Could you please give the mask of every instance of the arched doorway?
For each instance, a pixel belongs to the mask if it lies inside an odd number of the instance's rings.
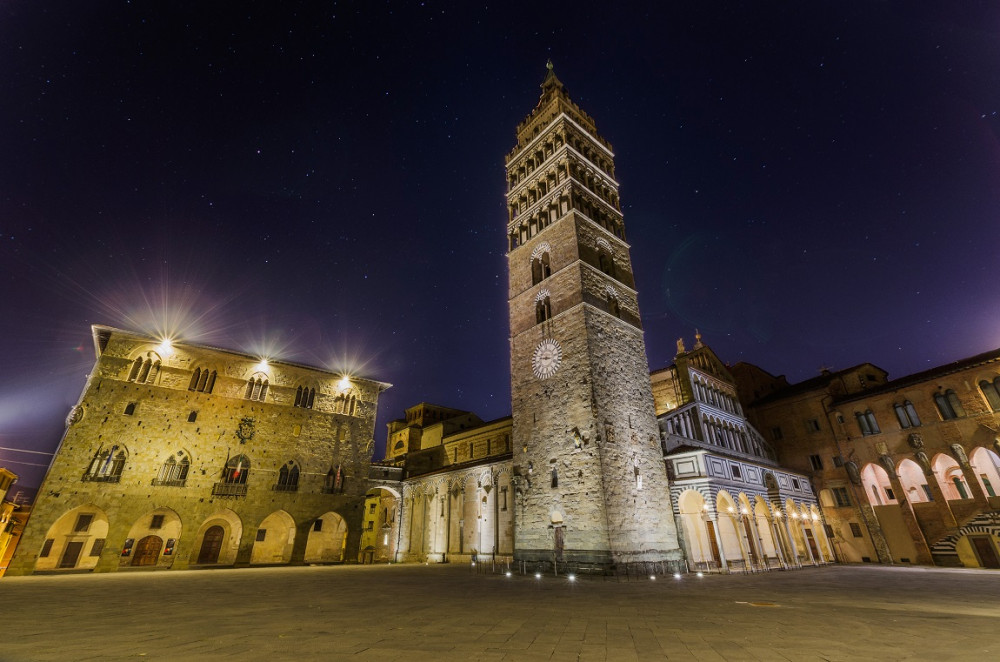
[[[932,500],[931,492],[921,468],[916,462],[907,458],[901,461],[897,467],[897,473],[906,495],[906,499],[911,503],[918,503],[927,502]]]
[[[223,527],[219,525],[213,525],[205,531],[197,562],[199,564],[214,564],[218,562],[223,542],[225,538],[225,531]]]
[[[933,469],[946,501],[971,499],[971,491],[966,483],[964,475],[960,466],[950,455],[939,453],[934,458],[932,462]]]
[[[61,516],[50,526],[36,562],[35,570],[72,569],[94,569],[104,548],[109,526],[108,518],[101,509],[92,504],[87,504],[68,511]]]
[[[163,544],[163,539],[155,535],[150,535],[139,540],[136,546],[131,564],[133,566],[152,566],[157,564]]]

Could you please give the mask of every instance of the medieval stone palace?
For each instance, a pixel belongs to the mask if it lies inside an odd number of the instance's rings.
[[[418,402],[388,425],[385,460],[372,463],[375,413],[384,382],[99,326],[92,327],[97,361],[67,427],[8,572],[12,573],[353,562],[495,562],[601,571],[652,565],[677,571],[766,571],[841,561],[1000,567],[1000,350],[895,380],[870,363],[795,384],[748,364],[726,365],[697,334],[690,349],[679,339],[674,363],[650,374],[611,146],[597,131],[594,120],[575,104],[549,65],[537,107],[517,126],[516,145],[506,159],[512,416],[488,422],[469,411]]]

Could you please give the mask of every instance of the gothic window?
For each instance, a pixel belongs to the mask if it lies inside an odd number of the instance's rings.
[[[1000,411],[1000,377],[996,377],[993,381],[981,380],[979,386],[990,407],[994,411]]]
[[[608,310],[610,313],[616,317],[621,318],[621,309],[619,300],[617,295],[617,291],[613,287],[608,287],[606,291],[606,298]]]
[[[855,416],[862,433],[862,435],[867,436],[881,433],[873,412],[869,409],[864,412],[855,412]]]
[[[140,384],[153,383],[158,375],[161,365],[160,357],[155,352],[147,352],[145,356],[137,357],[133,363],[128,376],[128,381]]]
[[[251,465],[249,459],[244,455],[238,455],[229,459],[226,463],[223,473],[223,482],[229,484],[246,484]]]
[[[901,403],[894,404],[894,409],[901,427],[904,429],[912,427],[917,427],[921,425],[919,418],[911,402],[907,400]]]
[[[279,469],[277,483],[274,487],[275,491],[283,491],[290,492],[297,491],[299,479],[299,469],[297,465],[294,461],[290,461]]]
[[[184,451],[178,451],[175,455],[171,455],[164,463],[161,468],[158,478],[154,481],[154,485],[180,487],[184,487],[190,467],[190,459]]]
[[[966,416],[964,410],[956,394],[952,389],[943,392],[939,392],[934,395],[934,400],[942,419],[948,420]]]
[[[257,373],[248,381],[245,396],[246,399],[257,401],[264,401],[267,393],[269,383],[267,377],[261,373]]]
[[[210,371],[206,369],[196,368],[192,376],[189,386],[189,391],[212,393],[217,376],[217,371]]]
[[[97,450],[83,478],[84,482],[100,482],[119,483],[120,479],[127,457],[125,450],[119,450],[119,446],[115,445],[107,449]]]
[[[311,409],[313,406],[315,398],[315,389],[307,387],[300,386],[297,387],[294,405],[296,407],[307,408]]]

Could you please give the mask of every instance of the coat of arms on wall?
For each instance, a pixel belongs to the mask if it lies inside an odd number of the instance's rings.
[[[252,439],[255,433],[255,423],[253,418],[247,417],[243,417],[240,422],[236,434],[241,443],[245,443],[251,439]]]

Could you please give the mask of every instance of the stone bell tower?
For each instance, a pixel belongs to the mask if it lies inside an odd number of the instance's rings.
[[[508,186],[509,299],[515,495],[515,556],[518,560],[601,565],[681,559],[655,415],[640,317],[610,144],[598,134],[593,119],[574,103],[549,64],[538,105],[517,128],[517,145],[506,158]]]

